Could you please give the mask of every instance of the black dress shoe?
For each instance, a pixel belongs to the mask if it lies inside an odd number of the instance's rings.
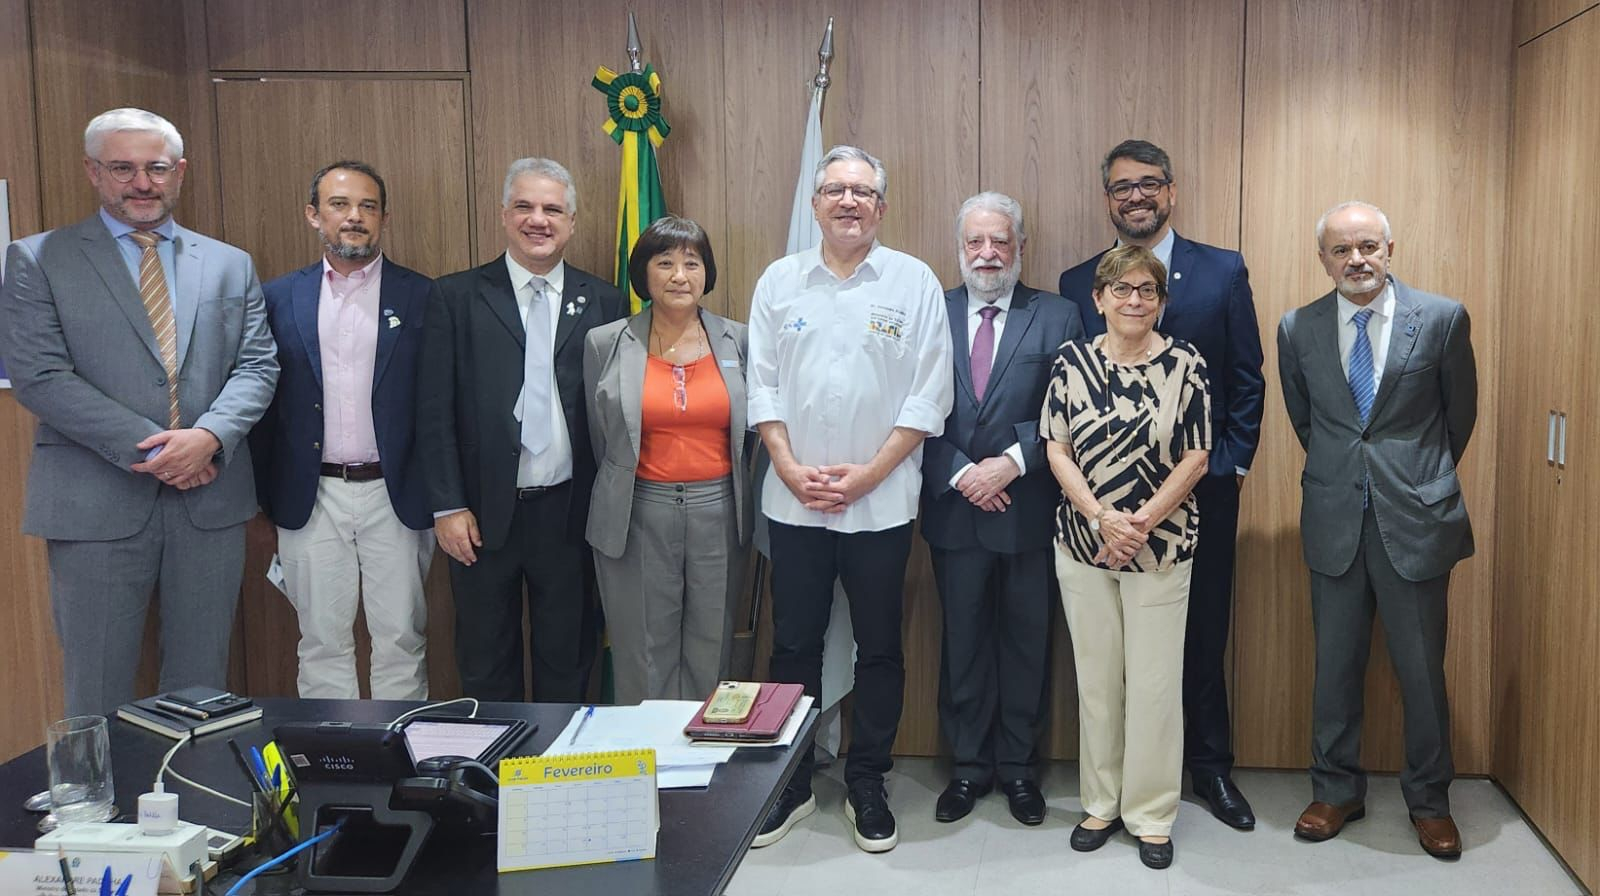
[[[1153,843],[1142,840],[1139,841],[1139,854],[1141,862],[1147,867],[1158,870],[1166,869],[1171,865],[1174,857],[1174,847],[1170,836],[1165,843]]]
[[[1250,830],[1254,828],[1256,819],[1251,806],[1231,778],[1225,775],[1197,776],[1193,782],[1196,795],[1206,802],[1212,814],[1219,820],[1235,829]]]
[[[1036,782],[1026,779],[1017,779],[1002,782],[1001,789],[1007,798],[1010,811],[1014,818],[1024,825],[1037,826],[1043,822],[1046,812],[1046,802]]]
[[[981,784],[968,779],[957,778],[951,780],[937,800],[935,816],[937,822],[948,823],[961,819],[972,811],[978,798],[988,793],[992,785],[988,783]]]
[[[1095,851],[1104,845],[1115,833],[1123,829],[1124,825],[1120,817],[1111,821],[1110,825],[1105,828],[1096,830],[1087,828],[1081,823],[1074,827],[1069,839],[1070,846],[1074,851],[1085,852]]]
[[[854,827],[854,840],[859,848],[870,853],[887,852],[897,845],[896,823],[889,806],[883,784],[879,781],[865,781],[851,785],[846,801],[845,812]]]

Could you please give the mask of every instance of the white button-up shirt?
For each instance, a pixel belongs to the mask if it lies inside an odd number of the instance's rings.
[[[552,437],[550,445],[537,456],[531,455],[524,446],[519,456],[517,482],[519,488],[555,485],[573,478],[573,453],[553,363],[544,374],[550,378],[550,423]],[[560,322],[561,298],[564,281],[564,262],[560,262],[547,274],[539,276],[523,268],[507,253],[505,257],[519,312],[526,331],[528,317],[535,290],[534,279],[543,281],[545,294],[545,310],[551,319],[550,330],[553,339]],[[521,404],[520,391],[517,406],[506,410],[514,415]]]
[[[752,426],[768,421],[784,422],[795,459],[808,466],[870,462],[898,426],[938,435],[953,404],[952,351],[942,289],[929,266],[911,256],[876,244],[849,278],[840,279],[826,267],[818,247],[779,259],[767,268],[755,287],[749,321],[749,421]],[[773,471],[762,485],[762,509],[767,518],[786,524],[824,527],[839,532],[879,531],[907,523],[915,517],[921,485],[921,445],[872,491],[836,514],[806,509]]]
[[[1395,300],[1393,284],[1389,282],[1381,294],[1365,306],[1356,305],[1342,294],[1337,295],[1338,344],[1342,368],[1349,377],[1349,362],[1356,335],[1352,320],[1355,314],[1364,307],[1373,310],[1374,314],[1367,320],[1366,328],[1371,348],[1374,367],[1373,385],[1375,390],[1380,386],[1387,355],[1394,316]]]

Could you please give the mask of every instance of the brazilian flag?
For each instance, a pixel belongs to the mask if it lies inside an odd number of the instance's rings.
[[[650,223],[668,213],[662,191],[656,153],[670,129],[661,112],[661,79],[647,64],[642,71],[617,73],[603,66],[597,69],[592,85],[606,95],[608,118],[602,129],[622,147],[621,172],[617,209],[617,242],[614,279],[619,290],[630,296],[631,311],[637,313],[643,305],[642,298],[631,290],[627,271],[629,256],[640,234]]]

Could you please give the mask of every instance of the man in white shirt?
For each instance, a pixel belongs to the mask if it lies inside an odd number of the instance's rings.
[[[1022,207],[1010,196],[986,191],[968,199],[957,214],[957,253],[964,283],[946,294],[954,357],[955,401],[942,434],[925,442],[921,533],[928,543],[943,612],[939,713],[942,730],[953,754],[951,780],[936,804],[935,819],[951,823],[969,814],[980,796],[998,786],[1019,823],[1039,825],[1047,807],[1032,764],[1043,715],[1051,614],[1052,544],[1061,492],[1048,466],[1038,424],[1054,359],[1063,344],[1084,334],[1076,307],[1061,297],[1018,282],[1026,243]]]
[[[532,700],[540,702],[582,702],[596,640],[590,559],[584,535],[596,466],[589,440],[582,377],[583,336],[592,328],[626,316],[626,303],[613,285],[563,262],[577,209],[575,184],[565,168],[549,159],[529,158],[512,162],[504,183],[501,214],[508,252],[485,265],[437,279],[428,304],[418,388],[417,426],[437,540],[449,556],[456,613],[456,655],[464,694],[488,701],[528,700],[523,677],[523,589],[526,584],[533,666]]]
[[[822,232],[822,246],[775,261],[757,282],[750,313],[750,421],[759,431],[773,463],[762,487],[762,508],[770,523],[774,634],[771,679],[804,684],[807,694],[819,694],[824,639],[837,577],[847,592],[857,648],[851,749],[845,772],[849,792],[845,811],[854,824],[856,844],[868,852],[887,852],[898,840],[883,783],[902,710],[904,669],[901,639],[902,587],[920,489],[922,441],[941,432],[953,401],[950,339],[940,284],[925,263],[875,242],[886,207],[886,173],[880,161],[857,147],[839,146],[827,153],[817,167],[813,208]],[[752,845],[768,846],[816,808],[811,790],[812,758],[809,751]]]

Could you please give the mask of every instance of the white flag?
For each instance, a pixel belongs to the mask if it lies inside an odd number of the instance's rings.
[[[815,190],[814,183],[815,170],[824,153],[821,134],[821,91],[813,90],[807,116],[799,170],[792,208],[785,255],[790,255],[819,245],[821,241],[820,229],[813,212],[811,200]]]

